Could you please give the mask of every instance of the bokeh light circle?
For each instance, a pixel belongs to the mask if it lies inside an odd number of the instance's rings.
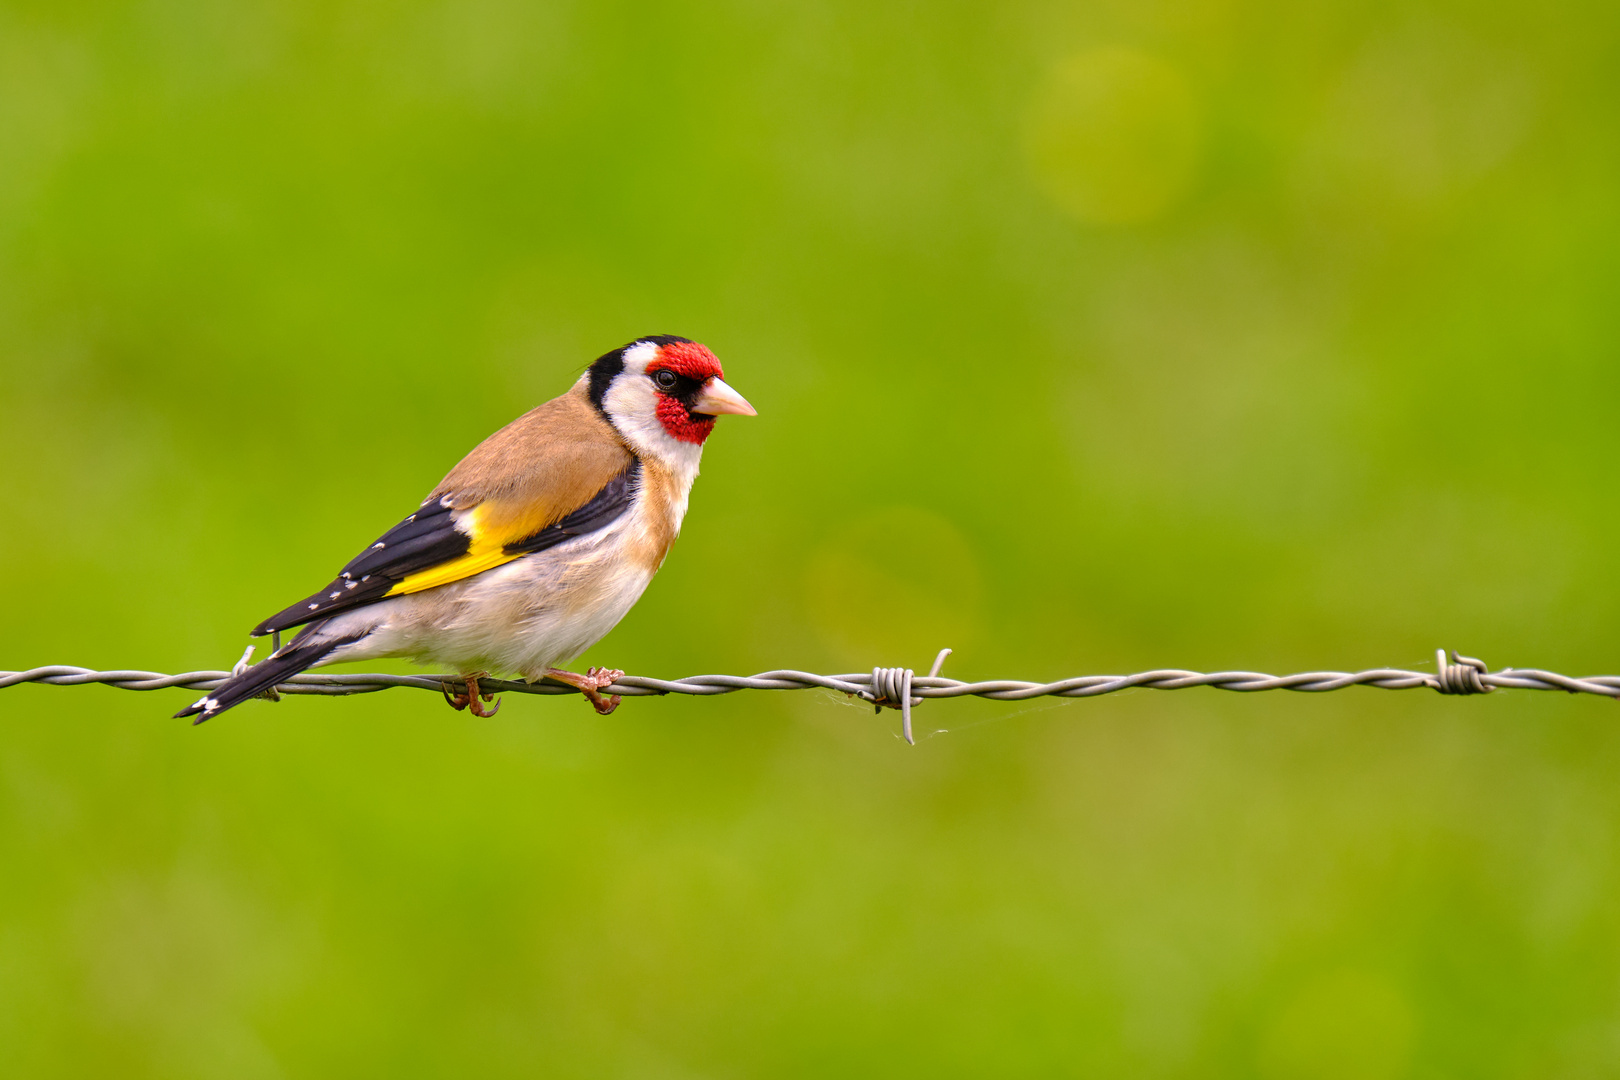
[[[1107,47],[1080,52],[1057,65],[1030,105],[1025,126],[1025,148],[1038,185],[1066,213],[1087,224],[1122,225],[1146,222],[1162,214],[1187,192],[1196,170],[1201,140],[1199,109],[1186,80],[1168,62],[1143,52],[1121,47]]]
[[[939,648],[962,648],[978,638],[982,592],[982,574],[970,543],[952,523],[936,513],[914,506],[896,506],[869,513],[828,538],[809,558],[805,580],[808,615],[819,636],[840,660],[851,665],[882,663],[924,667]]]

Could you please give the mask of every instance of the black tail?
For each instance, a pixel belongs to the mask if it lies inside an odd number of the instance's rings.
[[[311,625],[283,650],[231,677],[195,703],[175,714],[176,718],[196,716],[195,724],[200,724],[296,675],[317,664],[338,647],[356,640],[363,635],[314,641],[321,623]]]

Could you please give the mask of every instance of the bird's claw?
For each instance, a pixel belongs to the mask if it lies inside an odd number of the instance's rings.
[[[590,689],[582,691],[600,715],[609,715],[617,708],[621,701],[621,695],[615,695],[604,699],[598,690],[611,685],[624,675],[624,670],[593,667],[588,670],[587,677],[595,680],[596,685]]]
[[[622,701],[620,694],[605,698],[598,690],[611,685],[624,675],[623,670],[593,667],[584,675],[553,668],[547,670],[546,677],[577,689],[588,700],[599,715],[610,715]]]
[[[495,700],[494,694],[481,692],[479,686],[479,679],[488,675],[487,671],[464,676],[465,690],[452,696],[449,682],[441,682],[441,689],[448,704],[457,711],[470,710],[474,716],[483,718],[496,716],[502,704]],[[482,703],[495,701],[494,707],[486,709]]]

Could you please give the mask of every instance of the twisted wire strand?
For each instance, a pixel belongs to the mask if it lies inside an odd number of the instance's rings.
[[[1482,661],[1439,651],[1436,672],[1382,668],[1350,673],[1326,671],[1281,675],[1241,671],[1204,673],[1173,668],[1126,675],[1086,675],[1045,683],[1014,680],[960,681],[937,674],[950,650],[943,650],[926,677],[904,668],[876,668],[870,673],[825,675],[785,669],[744,676],[709,674],[670,680],[626,675],[601,692],[629,697],[668,695],[713,696],[745,690],[827,689],[857,697],[877,707],[901,710],[905,736],[911,741],[911,709],[925,700],[973,696],[1010,702],[1042,697],[1091,698],[1133,689],[1177,690],[1201,687],[1244,693],[1279,690],[1322,694],[1359,685],[1389,690],[1430,689],[1448,695],[1482,694],[1499,689],[1541,690],[1620,697],[1620,675],[1573,677],[1538,669],[1504,669],[1491,673]],[[52,664],[24,671],[0,672],[0,689],[28,683],[55,685],[101,684],[127,690],[149,691],[175,687],[212,691],[232,673],[220,671],[195,671],[172,675],[138,670],[100,670]],[[466,689],[460,675],[328,674],[313,672],[294,676],[274,688],[279,694],[344,696],[405,687],[441,692],[444,687]],[[579,691],[561,684],[479,679],[484,692],[547,695],[573,694]]]

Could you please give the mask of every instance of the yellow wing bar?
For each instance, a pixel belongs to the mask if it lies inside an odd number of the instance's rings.
[[[407,576],[386,593],[387,597],[410,594],[462,580],[519,558],[523,552],[509,553],[504,548],[513,539],[505,534],[515,530],[507,529],[492,533],[482,526],[488,504],[481,504],[470,509],[457,523],[457,528],[470,536],[470,547],[466,553],[439,565]]]

